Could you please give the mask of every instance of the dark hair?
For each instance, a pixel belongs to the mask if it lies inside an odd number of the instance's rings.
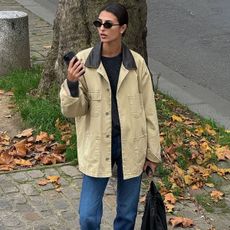
[[[115,15],[117,18],[120,25],[122,25],[127,24],[128,26],[128,13],[126,7],[119,3],[109,3],[103,7],[100,12],[102,11],[106,11],[111,13]]]

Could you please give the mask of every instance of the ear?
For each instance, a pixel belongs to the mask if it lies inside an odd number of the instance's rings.
[[[121,26],[121,31],[120,29],[122,35],[126,30],[127,28],[127,24],[125,24]]]

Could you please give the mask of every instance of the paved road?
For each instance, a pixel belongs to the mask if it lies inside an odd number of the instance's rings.
[[[230,129],[230,95],[229,91],[230,87],[230,41],[229,37],[230,33],[230,0],[224,0],[217,1],[205,0],[201,1],[191,0],[147,0],[148,8],[148,35],[147,39],[150,69],[157,74],[161,73],[158,88],[163,92],[170,95],[181,103],[186,105],[193,111],[204,117],[214,120],[227,129]],[[21,4],[51,24],[55,16],[58,0],[16,0]],[[156,77],[154,79],[156,84]]]
[[[148,4],[148,53],[150,57],[161,63],[190,80],[212,91],[216,94],[230,102],[230,0],[204,0],[200,1],[194,0],[147,0]]]

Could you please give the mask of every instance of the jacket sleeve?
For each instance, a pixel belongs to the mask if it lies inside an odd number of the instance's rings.
[[[75,97],[71,96],[71,95],[67,82],[67,80],[65,80],[61,86],[60,94],[60,98],[61,110],[64,116],[71,118],[82,116],[86,114],[88,110],[88,104],[87,92],[84,82],[83,78],[80,83],[79,81],[79,96]]]
[[[161,161],[161,151],[160,142],[159,129],[157,113],[156,109],[155,98],[151,76],[144,59],[143,60],[140,70],[139,77],[139,89],[143,99],[143,104],[146,118],[147,132],[147,156],[146,154],[147,159],[153,162],[158,163]]]

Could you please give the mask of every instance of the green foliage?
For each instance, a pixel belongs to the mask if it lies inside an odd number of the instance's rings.
[[[157,168],[156,171],[157,175],[161,176],[162,177],[167,176],[172,172],[170,170],[163,165],[163,163],[160,163]]]

